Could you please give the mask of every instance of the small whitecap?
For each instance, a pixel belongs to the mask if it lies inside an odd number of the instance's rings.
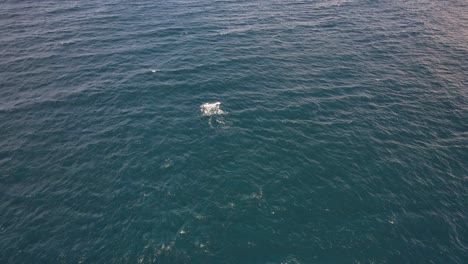
[[[166,158],[161,166],[161,168],[166,169],[172,166],[173,165],[173,161],[171,159],[167,158],[167,160]]]
[[[221,115],[226,113],[221,109],[221,102],[215,102],[213,103],[205,103],[200,106],[200,110],[203,115],[206,116]]]
[[[205,218],[205,216],[201,215],[195,215],[195,218],[198,220],[204,220]]]

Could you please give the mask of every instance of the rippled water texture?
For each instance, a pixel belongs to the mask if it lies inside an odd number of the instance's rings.
[[[0,6],[0,263],[468,263],[468,3],[463,0],[430,1],[364,0],[333,1],[239,0],[98,1],[3,1]],[[224,114],[204,115],[199,108],[204,104],[218,102]]]

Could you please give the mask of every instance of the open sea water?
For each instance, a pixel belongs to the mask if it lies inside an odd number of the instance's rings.
[[[62,1],[4,0],[0,4],[0,263],[468,263],[468,2],[464,0],[314,0],[306,1],[270,0]]]

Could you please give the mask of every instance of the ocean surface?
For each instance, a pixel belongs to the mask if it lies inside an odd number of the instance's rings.
[[[0,2],[0,263],[468,263],[468,2],[464,0],[308,0],[240,0],[94,1],[8,0]]]

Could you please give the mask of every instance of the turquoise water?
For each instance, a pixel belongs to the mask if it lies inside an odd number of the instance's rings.
[[[468,3],[462,0],[433,1],[349,0],[286,1],[244,0],[217,1],[195,0],[141,1],[3,1],[0,8],[0,263],[468,263],[468,248]],[[220,102],[218,111],[200,112],[201,104]]]

